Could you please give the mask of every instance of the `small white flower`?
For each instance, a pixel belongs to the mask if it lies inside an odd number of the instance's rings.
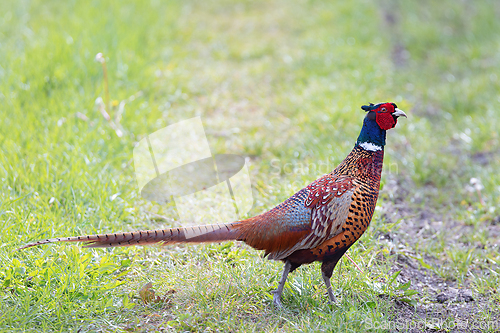
[[[484,187],[482,184],[480,179],[474,177],[470,179],[470,184],[476,191],[480,191],[485,188]]]
[[[106,62],[105,61],[105,60],[102,53],[98,53],[95,57],[95,61],[102,63]]]

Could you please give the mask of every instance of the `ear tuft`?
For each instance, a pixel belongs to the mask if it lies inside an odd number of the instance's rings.
[[[367,112],[372,110],[374,105],[373,103],[368,103],[370,104],[369,106],[365,105],[361,106],[361,109]]]

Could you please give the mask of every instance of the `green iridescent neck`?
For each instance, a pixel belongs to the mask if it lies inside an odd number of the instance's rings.
[[[386,143],[386,131],[381,129],[375,120],[370,119],[367,117],[365,117],[361,131],[356,143],[356,146],[360,146],[367,150],[382,150]]]

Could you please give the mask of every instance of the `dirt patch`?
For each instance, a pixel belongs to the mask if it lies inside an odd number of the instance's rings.
[[[399,271],[398,282],[403,283],[411,281],[411,289],[419,292],[412,298],[417,301],[415,305],[395,299],[393,312],[389,314],[389,326],[385,327],[388,331],[403,332],[482,332],[487,331],[500,332],[500,314],[490,295],[475,293],[468,273],[460,283],[450,275],[443,279],[440,269],[448,268],[451,260],[446,253],[427,254],[421,250],[427,248],[436,242],[437,235],[445,236],[446,248],[455,249],[463,249],[482,252],[483,248],[476,244],[471,244],[463,239],[463,235],[478,232],[477,228],[439,212],[420,202],[416,205],[409,204],[409,188],[413,188],[407,180],[389,179],[382,192],[390,198],[381,204],[381,217],[385,223],[400,223],[393,231],[376,234],[382,247],[390,248],[397,254],[391,268],[391,273]],[[482,231],[486,233],[493,244],[499,241],[500,225],[495,218],[481,224]],[[492,265],[475,265],[473,274],[486,274]]]
[[[473,293],[471,289],[458,287],[456,282],[443,279],[430,270],[420,267],[420,263],[416,260],[399,254],[392,270],[401,272],[398,278],[402,284],[411,280],[413,289],[418,291],[417,304],[413,306],[405,302],[395,300],[395,310],[391,315],[393,321],[407,326],[407,330],[411,332],[433,332],[440,330],[455,332],[471,332],[482,323],[485,314],[488,310],[489,302],[487,297]],[[498,313],[492,315],[491,320],[495,320],[500,326],[500,317]]]

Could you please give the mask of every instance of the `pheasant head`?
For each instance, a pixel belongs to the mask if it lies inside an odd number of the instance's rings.
[[[360,107],[364,110],[368,112],[364,120],[364,123],[356,144],[360,146],[366,150],[370,150],[374,151],[378,150],[382,150],[385,145],[386,131],[396,126],[398,118],[401,116],[407,118],[406,113],[399,109],[395,103],[383,103],[375,104],[369,103],[371,104]]]

